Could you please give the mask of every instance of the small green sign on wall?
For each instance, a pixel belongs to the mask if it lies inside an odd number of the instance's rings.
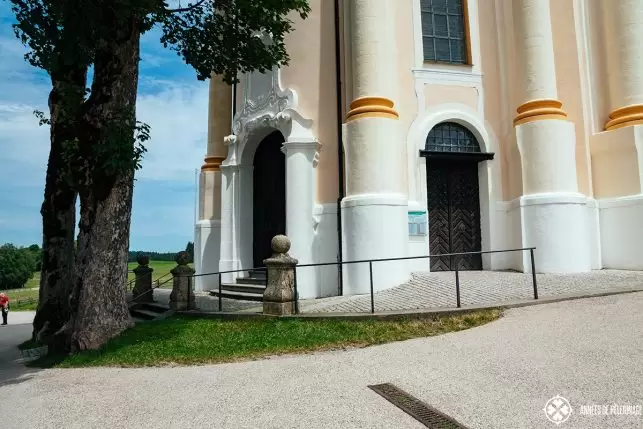
[[[427,231],[428,217],[426,211],[412,211],[408,213],[408,228],[410,236],[427,236]]]

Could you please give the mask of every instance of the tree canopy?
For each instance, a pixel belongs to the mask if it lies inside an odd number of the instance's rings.
[[[5,244],[0,247],[0,289],[15,289],[24,287],[25,283],[33,276],[36,263],[36,253],[35,249],[25,248],[18,248],[11,244]]]
[[[135,169],[141,169],[141,159],[146,150],[142,144],[150,138],[149,127],[136,121],[141,35],[157,26],[162,32],[161,42],[172,49],[195,69],[197,79],[204,80],[215,74],[228,83],[237,82],[239,74],[289,64],[284,38],[293,28],[291,13],[306,19],[309,9],[307,0],[196,0],[173,8],[164,0],[9,0],[16,17],[15,34],[30,49],[25,57],[30,64],[46,71],[51,76],[52,88],[49,98],[49,117],[37,111],[42,124],[49,125],[51,142],[43,205],[43,252],[39,306],[34,322],[34,339],[48,343],[50,349],[66,352],[97,348],[132,325],[123,288],[126,277]],[[76,252],[73,239],[77,199],[80,203],[79,231]]]

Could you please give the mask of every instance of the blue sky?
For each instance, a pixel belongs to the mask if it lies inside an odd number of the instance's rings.
[[[151,140],[146,142],[147,152],[135,184],[130,246],[132,250],[176,251],[183,250],[188,241],[193,239],[194,221],[195,171],[202,163],[206,148],[207,126],[207,82],[198,81],[192,68],[184,64],[174,51],[164,48],[159,42],[159,32],[153,31],[143,36],[142,45],[137,113],[138,119],[151,125]],[[14,35],[11,24],[14,18],[7,2],[0,1],[0,244],[9,242],[22,246],[42,243],[41,217],[39,212],[43,196],[45,172],[49,150],[49,128],[40,126],[32,111],[37,109],[47,113],[47,98],[50,87],[48,76],[25,62],[23,56],[27,50]]]

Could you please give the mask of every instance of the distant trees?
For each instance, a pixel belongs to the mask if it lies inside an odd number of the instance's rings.
[[[0,289],[13,289],[22,288],[29,279],[33,277],[34,273],[39,265],[41,260],[41,252],[39,246],[35,245],[25,248],[19,248],[11,244],[5,244],[0,247]]]
[[[178,252],[165,252],[143,251],[130,251],[129,253],[128,262],[136,262],[139,255],[143,255],[148,256],[150,260],[155,261],[174,261],[175,257]]]
[[[187,245],[185,250],[190,256],[190,263],[193,263],[194,261],[194,242],[189,241]]]

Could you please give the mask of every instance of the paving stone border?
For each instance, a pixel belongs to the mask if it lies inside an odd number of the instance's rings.
[[[42,346],[36,348],[21,350],[21,354],[23,359],[37,359],[41,357],[46,355],[48,351],[48,346]]]

